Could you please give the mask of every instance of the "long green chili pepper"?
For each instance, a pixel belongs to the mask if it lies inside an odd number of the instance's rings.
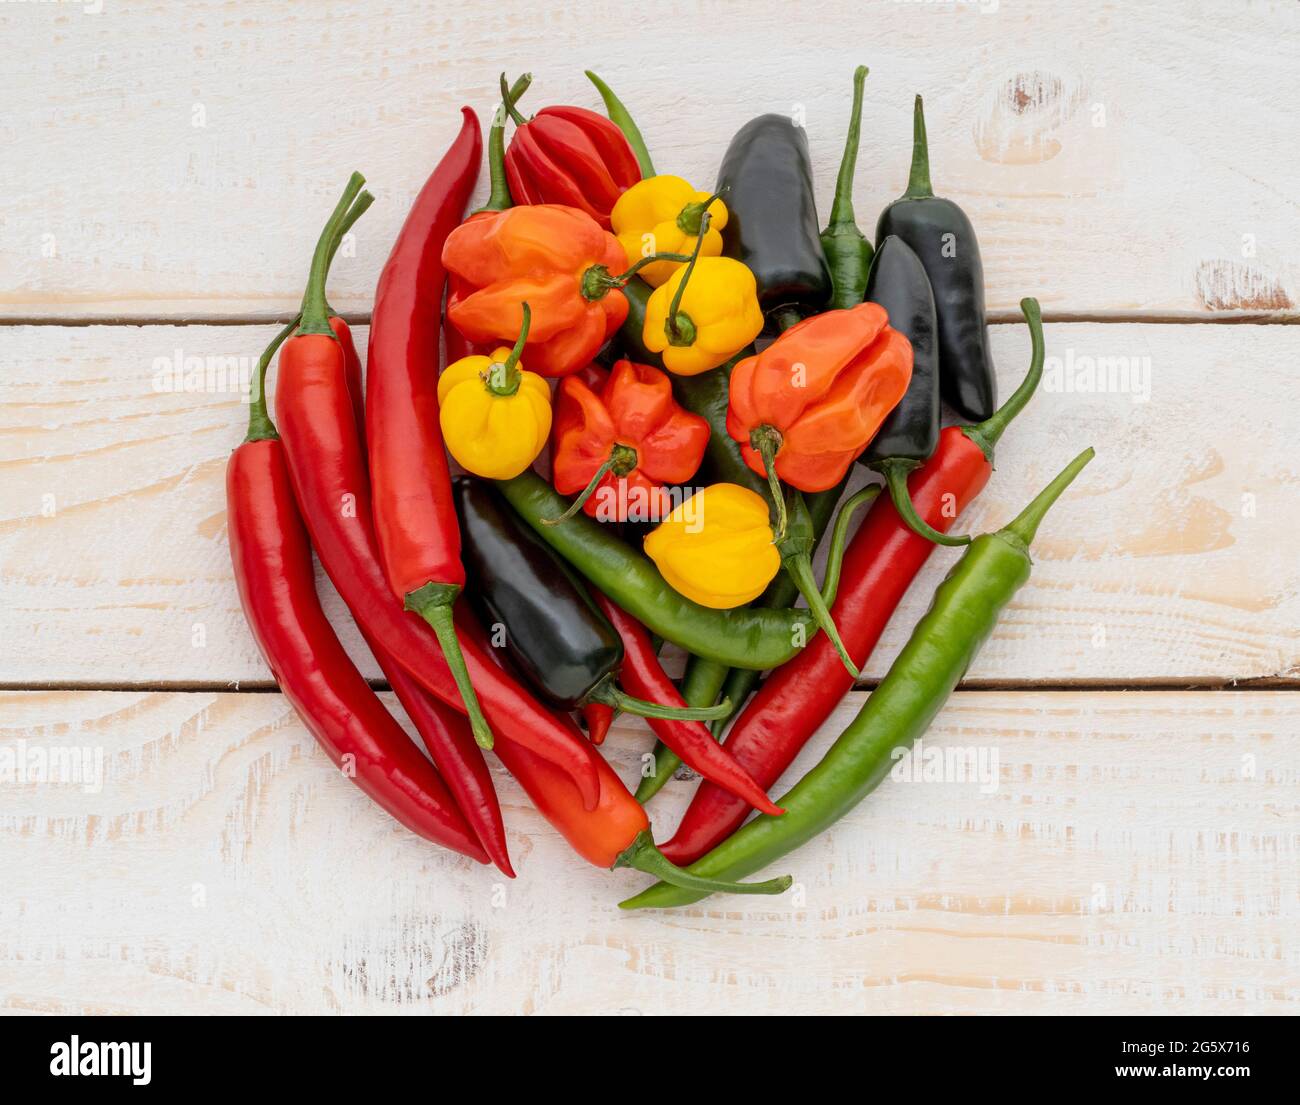
[[[832,292],[828,305],[829,309],[848,309],[862,302],[873,253],[872,245],[856,224],[852,195],[859,145],[864,86],[869,69],[860,65],[854,72],[854,92],[851,116],[829,221],[820,238],[831,276]]]
[[[567,502],[534,472],[526,471],[515,478],[497,483],[505,498],[536,533],[606,595],[654,633],[694,653],[730,666],[766,669],[778,666],[796,653],[816,630],[816,624],[807,610],[780,611],[745,608],[722,610],[705,608],[677,593],[666,583],[652,562],[597,522],[582,513],[558,525],[544,525],[543,519],[557,517]]]
[[[876,690],[820,762],[777,802],[786,811],[779,819],[761,815],[688,868],[693,875],[728,879],[751,874],[810,840],[848,813],[888,775],[897,757],[929,727],[995,627],[998,617],[1029,577],[1031,569],[1029,547],[1046,512],[1095,454],[1091,448],[1078,455],[1007,527],[976,538],[936,592],[930,608]],[[706,896],[660,883],[621,903],[622,908],[664,908],[690,904]]]
[[[627,109],[604,81],[592,71],[588,70],[584,73],[598,91],[605,105],[607,117],[622,131],[639,165],[643,179],[657,175],[642,134]]]

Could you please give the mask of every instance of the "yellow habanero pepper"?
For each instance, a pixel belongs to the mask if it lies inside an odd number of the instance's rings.
[[[665,581],[682,595],[708,608],[729,609],[750,602],[762,593],[781,567],[781,555],[774,544],[767,503],[760,495],[739,485],[722,483],[706,487],[677,507],[644,541],[644,551],[654,561]]]
[[[653,293],[647,303],[642,338],[647,349],[661,354],[666,370],[678,375],[693,376],[721,365],[755,339],[765,325],[753,274],[742,262],[728,257],[700,258],[677,273]]]
[[[642,180],[622,193],[610,213],[611,228],[626,252],[629,266],[652,253],[661,252],[684,254],[691,253],[702,236],[701,256],[717,256],[722,253],[723,243],[719,230],[727,224],[728,212],[721,200],[695,189],[685,179],[670,175],[656,175]],[[658,287],[680,268],[682,262],[661,261],[652,263],[639,270],[639,275],[652,287]],[[706,206],[711,219],[701,233],[701,225]]]
[[[535,460],[547,442],[552,422],[551,392],[545,378],[522,369],[518,362],[530,324],[530,309],[525,302],[520,336],[513,349],[497,348],[491,356],[469,356],[456,361],[444,371],[438,382],[439,417],[445,444],[452,457],[469,472],[489,479],[509,479],[520,474]]]

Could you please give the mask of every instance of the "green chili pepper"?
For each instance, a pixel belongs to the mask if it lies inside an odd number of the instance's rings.
[[[859,144],[864,84],[869,69],[860,65],[854,72],[854,91],[851,117],[828,225],[820,236],[831,276],[832,292],[828,306],[832,309],[847,309],[862,303],[873,253],[872,245],[856,224],[852,194]]]
[[[637,160],[643,178],[648,178],[656,175],[651,158],[642,135],[627,109],[605,82],[592,71],[588,70],[584,73],[600,94],[605,105],[607,116],[621,130]]]
[[[816,836],[850,811],[888,775],[899,749],[906,749],[928,728],[996,625],[999,615],[1030,576],[1031,562],[1028,549],[1046,512],[1094,455],[1091,447],[1079,455],[1006,528],[976,538],[936,592],[934,600],[880,685],[874,690],[860,712],[817,765],[777,802],[786,812],[779,818],[764,816],[752,821],[687,869],[694,875],[729,879],[753,873]],[[690,904],[706,896],[659,883],[620,904],[624,908],[663,908]]]
[[[567,502],[534,472],[526,471],[515,478],[497,483],[507,500],[535,532],[607,596],[653,632],[695,654],[732,667],[752,667],[763,670],[778,666],[794,655],[817,629],[811,613],[805,610],[781,611],[745,608],[720,610],[703,607],[672,590],[649,559],[630,547],[606,527],[581,513],[558,524],[544,523],[561,515]]]

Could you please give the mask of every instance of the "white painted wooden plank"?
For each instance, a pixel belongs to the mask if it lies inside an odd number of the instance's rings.
[[[1293,508],[1299,471],[1293,445],[1300,422],[1300,327],[1064,324],[1048,326],[1049,373],[1043,390],[1003,440],[992,482],[966,519],[977,531],[1005,523],[1081,446],[1095,444],[1099,457],[1052,514],[1035,548],[1036,572],[971,672],[972,680],[1098,680],[1116,682],[1294,677],[1300,664],[1300,519]],[[7,329],[0,362],[0,683],[227,681],[268,679],[238,608],[224,535],[224,466],[245,425],[246,409],[235,392],[155,392],[155,360],[168,370],[191,359],[245,358],[246,369],[273,331],[263,326],[19,327]],[[1148,394],[1066,392],[1089,357],[1149,358]],[[957,553],[938,550],[891,625],[867,672],[882,675]],[[1028,361],[1024,326],[993,329],[1002,393],[1009,394]],[[360,649],[352,627],[341,619],[346,640]]]
[[[23,692],[0,696],[0,756],[85,746],[103,752],[103,788],[91,793],[65,781],[6,783],[0,830],[7,863],[0,905],[0,1011],[83,1013],[439,1012],[448,1013],[1251,1013],[1294,1012],[1300,997],[1300,809],[1300,696],[1281,692],[958,693],[926,739],[932,748],[977,747],[998,755],[997,785],[889,781],[838,826],[779,865],[796,876],[798,892],[771,900],[716,897],[684,912],[623,914],[614,903],[646,880],[584,866],[496,767],[518,881],[426,845],[395,826],[332,768],[278,694]],[[617,726],[606,747],[627,779],[650,736],[637,722]],[[788,782],[804,772],[859,705],[847,701],[791,769]],[[672,783],[650,807],[663,833],[673,826],[692,788]]]
[[[1247,16],[1231,1],[1063,4],[1043,0],[825,1],[811,18],[776,0],[738,4],[605,5],[565,0],[380,5],[316,0],[233,6],[223,0],[0,4],[0,35],[5,43],[6,200],[0,244],[0,313],[7,316],[210,317],[284,312],[296,304],[317,230],[350,169],[365,170],[379,201],[358,228],[357,256],[338,263],[333,292],[341,310],[368,310],[375,278],[406,207],[458,125],[458,107],[468,101],[486,118],[495,105],[497,74],[532,70],[537,78],[526,105],[565,102],[599,106],[582,68],[602,71],[635,113],[661,168],[707,184],[730,137],[746,119],[762,111],[795,112],[806,121],[825,214],[841,149],[854,65],[871,65],[856,199],[864,228],[902,188],[908,164],[912,94],[926,94],[936,185],[968,209],[983,240],[991,305],[1006,313],[1027,293],[1039,294],[1048,312],[1293,311],[1300,289],[1300,216],[1292,199],[1300,73],[1291,45],[1300,37],[1300,9],[1284,0],[1253,3]]]

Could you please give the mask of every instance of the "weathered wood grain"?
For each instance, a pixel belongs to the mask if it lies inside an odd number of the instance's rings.
[[[976,747],[998,755],[995,790],[970,782],[888,782],[839,826],[780,865],[797,877],[796,891],[779,899],[714,898],[682,913],[621,914],[614,903],[645,879],[583,866],[496,766],[518,881],[424,844],[395,826],[332,768],[278,693],[13,692],[0,697],[0,756],[85,746],[102,751],[103,787],[94,793],[64,781],[5,782],[0,831],[7,866],[0,906],[0,1011],[81,1013],[443,1012],[616,1014],[762,1012],[1293,1013],[1300,998],[1300,964],[1294,938],[1300,919],[1300,696],[1281,692],[958,693],[926,739],[932,748]],[[606,746],[622,776],[631,779],[650,734],[637,722],[618,726]],[[673,782],[650,807],[663,833],[675,824],[691,786]],[[789,773],[801,775],[857,707],[861,694],[843,705]]]
[[[221,0],[86,3],[0,5],[0,35],[5,43],[6,200],[0,244],[0,316],[202,318],[281,313],[296,305],[317,231],[350,169],[366,171],[379,202],[358,228],[355,259],[339,266],[333,297],[341,310],[368,311],[374,280],[409,202],[456,128],[462,102],[489,116],[500,70],[535,72],[529,103],[599,104],[581,69],[593,66],[614,84],[638,119],[661,169],[708,183],[731,134],[756,112],[792,112],[807,125],[823,214],[827,211],[845,128],[853,66],[871,65],[856,197],[863,227],[902,189],[908,163],[912,95],[926,95],[936,187],[968,208],[982,239],[992,306],[1009,313],[1026,291],[1038,292],[1048,312],[1118,313],[1295,312],[1300,283],[1294,244],[1300,235],[1289,153],[1295,146],[1300,8],[1283,0],[1241,6],[1231,1],[1064,4],[1043,0],[825,0],[812,15],[777,0],[609,6],[574,0],[521,4],[460,2],[386,5],[316,0],[233,6]]]
[[[1050,517],[1035,548],[1037,570],[970,674],[973,681],[1197,682],[1295,677],[1300,663],[1300,521],[1293,506],[1300,473],[1293,448],[1300,400],[1300,327],[1064,324],[1048,326],[1049,371],[1042,391],[1003,440],[991,485],[966,518],[976,531],[1005,523],[1081,446],[1095,444],[1099,457]],[[246,408],[236,391],[155,391],[177,365],[242,358],[246,370],[273,331],[265,326],[8,327],[0,360],[0,683],[232,683],[268,679],[239,611],[224,538],[225,459],[245,430]],[[938,550],[886,633],[867,674],[882,675],[957,553]],[[1130,358],[1150,394],[1067,392],[1087,358]],[[993,329],[1002,393],[1008,394],[1026,368],[1028,340],[1023,325]],[[345,638],[364,656],[352,627],[341,618]]]

